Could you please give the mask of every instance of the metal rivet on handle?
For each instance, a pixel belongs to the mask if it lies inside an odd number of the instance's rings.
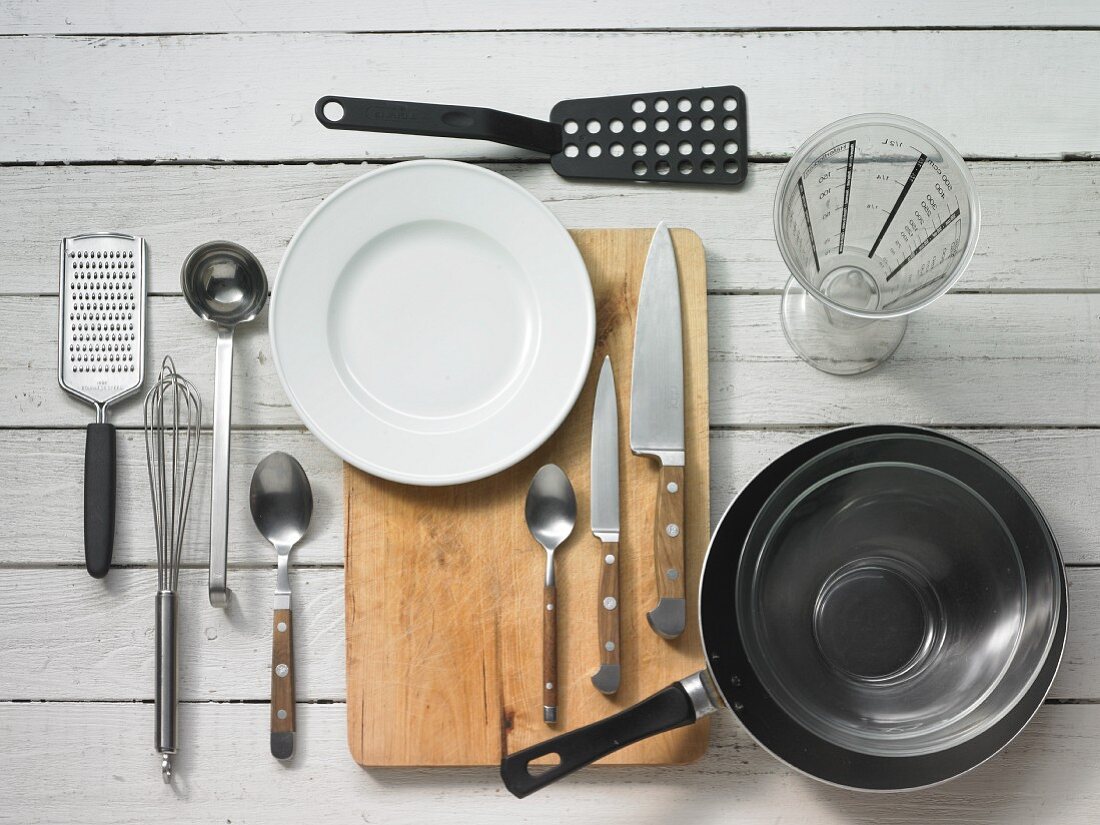
[[[604,646],[606,650],[610,652],[615,650],[615,643],[611,641],[607,641]]]
[[[680,532],[680,529],[678,525],[674,523],[671,523],[666,526],[666,532],[668,536],[674,538],[678,536]]]
[[[666,572],[666,576],[669,580],[676,581],[679,577],[679,572],[675,569],[670,568]]]
[[[604,608],[609,611],[615,609],[617,602],[615,598],[610,596],[604,598],[602,603]]]
[[[677,493],[679,488],[677,482],[669,482],[666,487],[667,491],[671,494]]]
[[[285,664],[279,664],[275,670],[276,674],[280,677],[284,677],[288,674],[289,670],[288,666]]]
[[[276,714],[278,719],[283,720],[287,719],[287,711],[283,709],[279,709]]]

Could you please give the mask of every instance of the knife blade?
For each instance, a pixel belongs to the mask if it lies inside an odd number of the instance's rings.
[[[658,603],[646,616],[651,628],[665,639],[677,638],[683,631],[686,623],[683,517],[685,448],[683,346],[679,275],[672,238],[667,226],[663,221],[655,231],[646,260],[640,291],[634,344],[631,401],[630,442],[632,453],[654,457],[660,464],[654,536],[654,554],[656,571]]]
[[[591,525],[594,536],[599,539],[601,548],[601,570],[597,609],[600,650],[600,667],[592,677],[592,683],[601,693],[614,694],[619,687],[621,670],[620,661],[619,577],[618,569],[620,522],[618,408],[612,364],[609,356],[605,356],[598,380],[593,410],[591,446]]]

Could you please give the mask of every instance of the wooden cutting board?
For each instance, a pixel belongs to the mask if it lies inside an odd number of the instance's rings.
[[[483,481],[443,488],[406,486],[378,479],[345,465],[348,739],[353,758],[364,766],[497,765],[502,755],[617,712],[703,665],[697,626],[698,579],[709,536],[708,387],[706,276],[704,250],[698,235],[682,229],[672,231],[680,271],[685,350],[687,444],[685,542],[687,556],[688,630],[674,643],[661,639],[649,628],[644,615],[657,602],[652,541],[658,465],[649,458],[633,456],[629,447],[630,378],[638,293],[652,230],[579,230],[572,233],[588,267],[595,296],[597,327],[595,350],[585,389],[561,428],[541,449],[515,467]],[[597,376],[605,354],[612,355],[620,412],[622,684],[616,696],[603,696],[589,682],[598,665],[597,594],[603,551],[590,530],[589,461],[591,417]],[[559,673],[559,725],[553,730],[542,721],[541,670],[541,606],[545,553],[527,533],[523,503],[533,473],[548,461],[562,465],[577,491],[578,521],[572,536],[557,550]],[[604,761],[622,764],[682,764],[699,758],[706,749],[707,720],[633,745]]]

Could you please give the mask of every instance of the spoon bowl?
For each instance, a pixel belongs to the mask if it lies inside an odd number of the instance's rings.
[[[263,459],[255,468],[250,487],[250,507],[253,519],[260,533],[275,546],[289,548],[301,540],[308,528],[312,516],[313,502],[311,487],[303,468],[293,457],[281,452],[275,452]]]
[[[557,465],[550,464],[541,467],[533,479],[526,499],[525,514],[527,525],[533,537],[548,551],[552,551],[570,535],[575,525],[577,513],[577,505],[574,491],[566,475]]]

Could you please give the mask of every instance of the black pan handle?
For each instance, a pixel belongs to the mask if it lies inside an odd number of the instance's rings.
[[[657,693],[619,713],[597,722],[550,739],[505,757],[501,760],[501,776],[507,789],[518,798],[522,798],[605,756],[642,739],[693,723],[700,715],[683,684],[676,682]],[[555,753],[561,761],[534,776],[528,766],[537,759]]]
[[[116,474],[115,448],[116,436],[115,426],[108,423],[93,423],[88,425],[86,441],[84,487],[84,538],[86,567],[89,574],[98,579],[106,576],[111,564],[115,524],[115,496]]]
[[[319,122],[330,129],[337,129],[486,140],[551,155],[560,151],[562,144],[560,127],[552,123],[492,109],[327,95],[319,99],[315,106],[315,114]],[[325,111],[329,104],[337,104],[342,111],[338,117],[330,118]]]

